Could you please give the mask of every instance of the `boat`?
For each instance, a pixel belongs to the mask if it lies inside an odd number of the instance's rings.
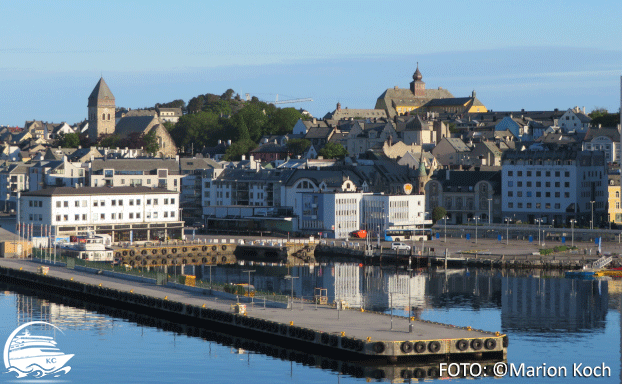
[[[26,330],[24,334],[15,336],[9,346],[8,359],[12,368],[17,369],[22,372],[30,372],[39,369],[45,372],[49,373],[57,371],[62,368],[74,355],[72,354],[65,354],[56,347],[57,343],[55,342],[53,337],[41,336],[33,336]]]
[[[367,237],[367,231],[363,229],[361,230],[360,230],[352,232],[352,236],[355,238],[359,238],[363,239]]]
[[[89,236],[72,236],[72,242],[67,244],[61,245],[61,248],[70,256],[89,261],[97,261],[112,262],[114,261],[113,250],[105,246],[110,243],[110,235],[91,235]]]
[[[597,271],[593,269],[587,268],[582,268],[584,269],[566,271],[564,275],[567,278],[577,278],[581,279],[588,278],[593,278],[595,275]]]

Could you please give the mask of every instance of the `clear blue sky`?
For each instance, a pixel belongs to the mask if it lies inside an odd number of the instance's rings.
[[[618,1],[493,1],[468,2],[462,1],[237,1],[223,2],[203,1],[167,2],[153,1],[0,1],[3,18],[0,37],[0,124],[23,125],[25,120],[66,121],[71,124],[87,117],[87,98],[102,73],[121,107],[140,108],[181,98],[187,102],[191,97],[209,92],[220,94],[230,87],[241,94],[250,93],[264,100],[312,97],[314,102],[288,105],[305,108],[319,117],[333,110],[337,101],[350,108],[373,108],[376,98],[389,86],[407,87],[418,60],[427,88],[444,87],[457,97],[466,96],[476,89],[478,97],[490,110],[539,110],[585,106],[588,111],[597,106],[617,111],[620,101],[620,76],[622,72],[622,2]]]

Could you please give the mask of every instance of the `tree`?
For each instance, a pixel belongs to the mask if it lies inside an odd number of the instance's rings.
[[[286,144],[286,146],[291,153],[295,156],[301,155],[305,153],[309,147],[310,147],[311,143],[309,140],[305,139],[290,139]]]
[[[80,140],[79,135],[75,133],[64,134],[60,133],[58,139],[58,146],[60,146],[64,148],[77,148],[80,144]]]
[[[348,154],[347,150],[341,145],[342,144],[329,142],[318,152],[318,156],[322,156],[325,159],[331,159],[344,158]]]
[[[159,146],[155,130],[154,129],[150,130],[147,134],[142,136],[142,138],[144,142],[144,147],[145,151],[151,154],[154,154],[158,152],[159,148]]]
[[[257,147],[257,144],[254,142],[249,140],[247,141],[237,141],[227,148],[224,158],[224,160],[229,161],[235,161],[240,160],[242,155],[245,155]]]
[[[268,124],[267,133],[272,134],[283,135],[291,132],[295,124],[302,118],[302,114],[298,110],[294,108],[275,108],[273,112],[270,114]]]
[[[204,103],[204,97],[201,95],[198,96],[193,98],[189,101],[187,109],[188,113],[192,114],[193,113],[197,113],[201,111],[203,107]]]
[[[600,107],[602,108],[596,108],[589,113],[588,116],[593,119],[590,124],[594,127],[598,127],[600,123],[601,127],[616,127],[620,120],[620,114],[609,113],[607,109]]]
[[[231,100],[232,96],[234,95],[235,91],[231,89],[227,89],[227,91],[225,91],[221,97],[221,99],[226,101]]]
[[[118,135],[112,134],[110,135],[101,135],[99,139],[98,146],[110,148],[113,148],[120,147],[120,138]]]
[[[184,109],[186,105],[185,101],[181,99],[176,99],[176,100],[166,103],[159,103],[155,105],[156,107],[163,108],[180,108]]]
[[[440,206],[438,206],[434,208],[432,214],[432,219],[434,223],[446,216],[447,213],[446,209]]]

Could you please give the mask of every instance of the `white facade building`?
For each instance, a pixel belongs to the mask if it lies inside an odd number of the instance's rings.
[[[502,164],[502,215],[535,224],[536,219],[542,219],[543,224],[563,223],[569,226],[569,220],[574,219],[581,225],[589,225],[593,214],[595,224],[600,223],[606,211],[608,194],[607,190],[608,178],[605,159],[602,152],[578,151],[539,151],[505,152]]]
[[[362,229],[370,231],[384,233],[384,231],[407,231],[422,228],[425,223],[425,195],[389,195],[355,192],[330,192],[316,193],[301,193],[301,201],[295,212],[300,219],[299,224],[300,230],[326,233],[322,237],[347,238],[353,232]]]
[[[56,187],[21,194],[19,210],[19,222],[33,225],[33,232],[36,236],[46,232],[45,228],[51,228],[50,234],[61,236],[83,234],[92,231],[98,234],[108,234],[112,236],[112,241],[149,240],[180,237],[184,224],[179,218],[179,193],[162,189],[142,187],[84,187],[80,188]]]

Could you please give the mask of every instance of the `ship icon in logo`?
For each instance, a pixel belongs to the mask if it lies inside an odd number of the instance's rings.
[[[7,373],[15,373],[17,378],[30,377],[40,378],[46,376],[58,377],[62,374],[67,374],[72,368],[64,365],[75,355],[71,354],[64,354],[58,347],[54,337],[33,335],[28,328],[34,325],[45,325],[53,327],[62,333],[62,331],[53,325],[46,322],[37,321],[27,323],[17,328],[9,337],[5,345],[4,352],[4,362],[7,369]]]

